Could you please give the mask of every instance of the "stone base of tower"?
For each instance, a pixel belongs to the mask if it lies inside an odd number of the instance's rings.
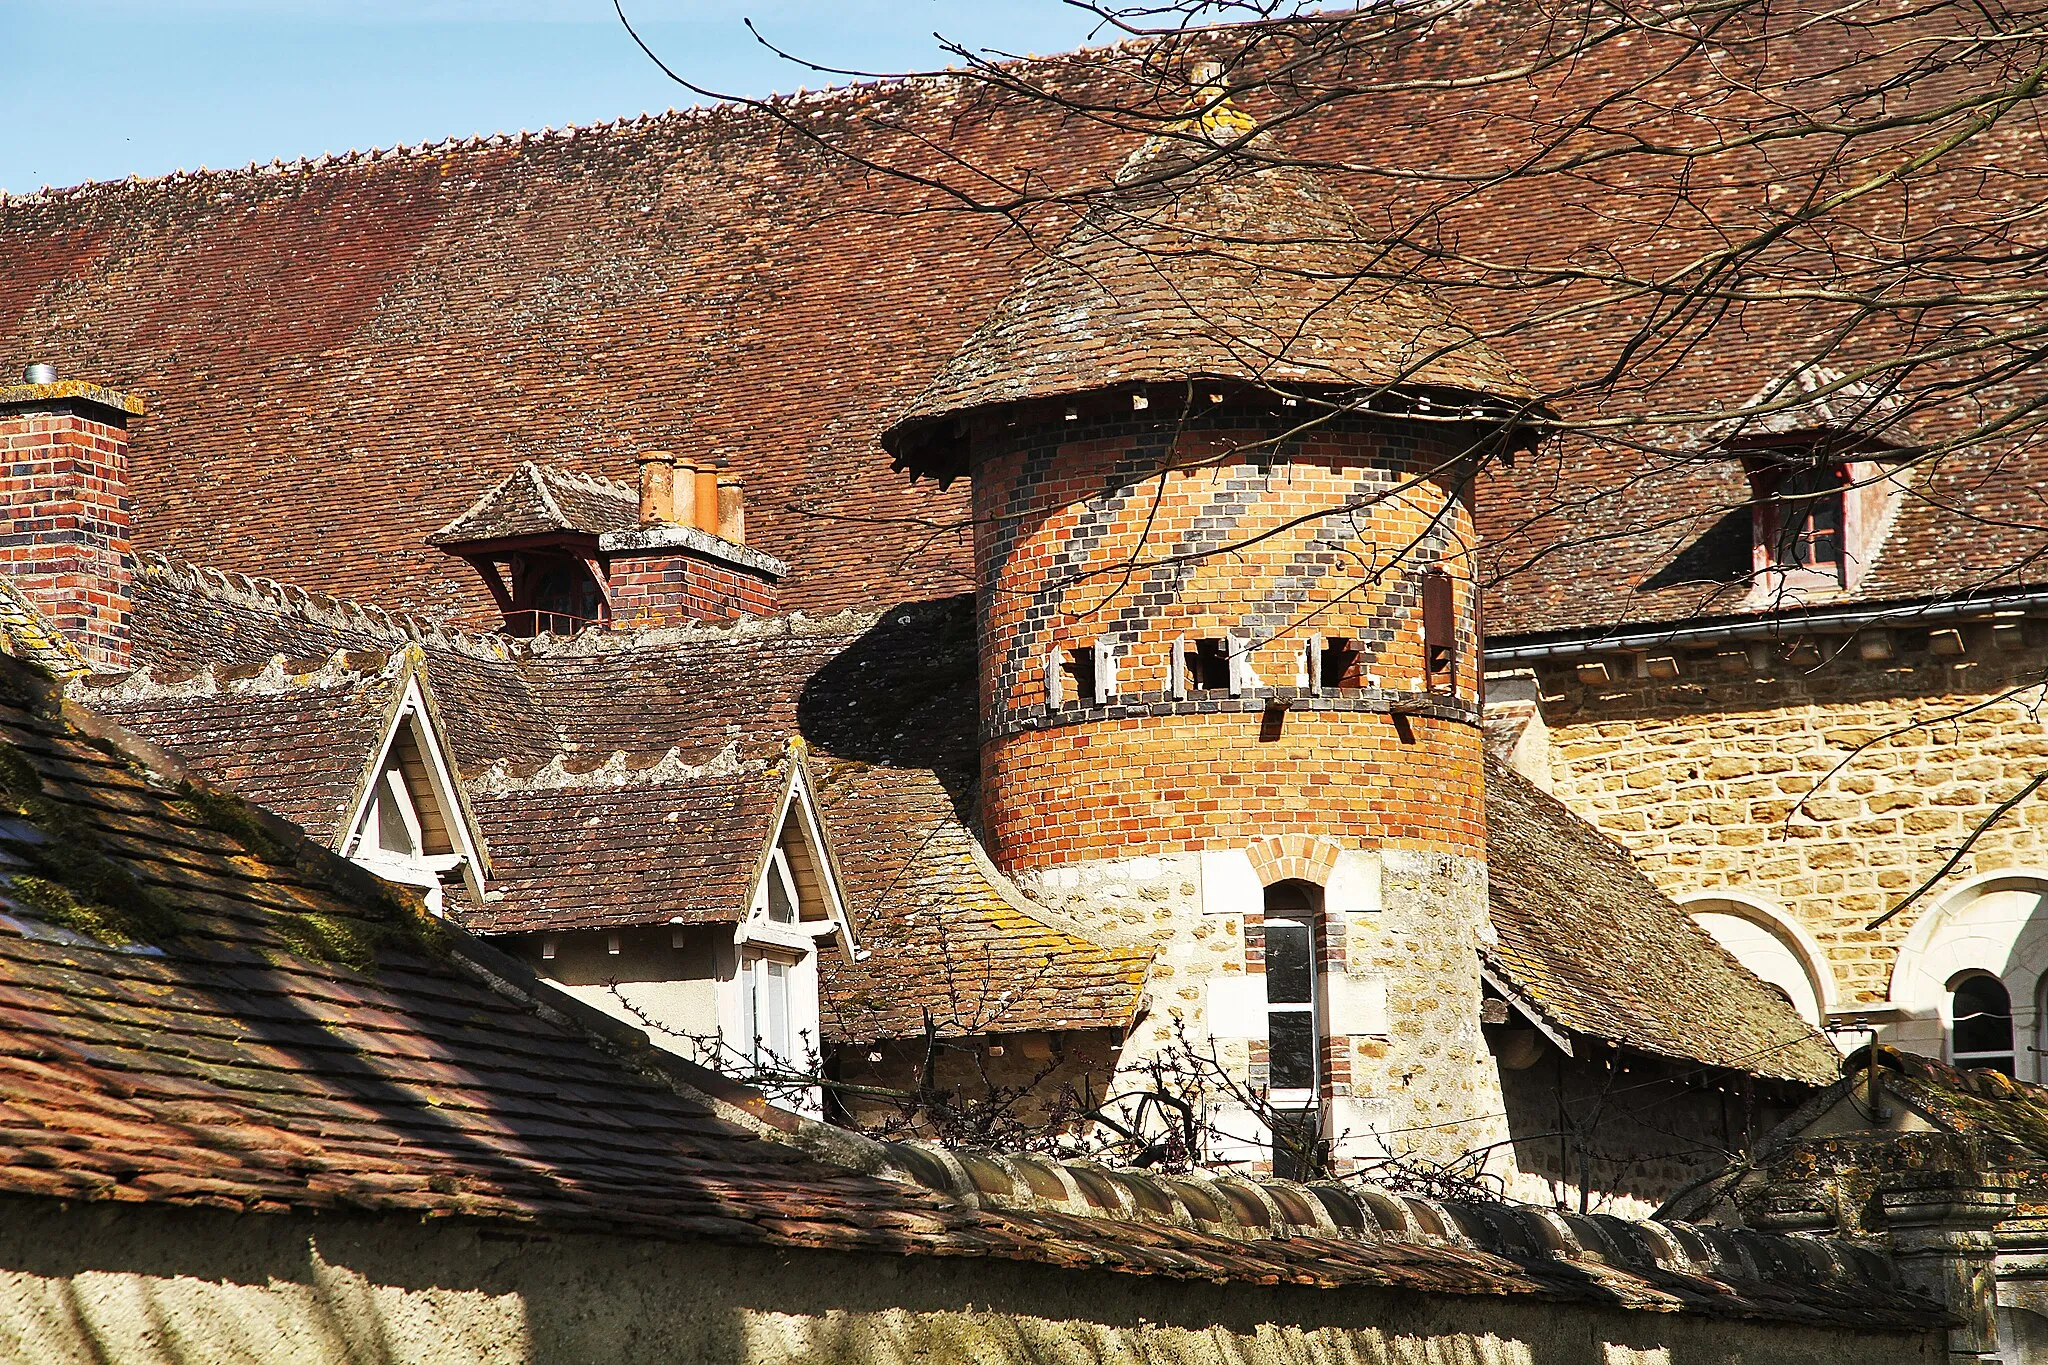
[[[1217,1058],[1238,1086],[1259,1095],[1271,1085],[1263,929],[1268,885],[1307,884],[1317,903],[1317,1026],[1322,1038],[1315,1109],[1337,1165],[1354,1170],[1392,1156],[1451,1163],[1477,1151],[1489,1176],[1515,1182],[1499,1073],[1482,1035],[1478,948],[1487,935],[1485,869],[1481,859],[1392,848],[1346,847],[1330,839],[1288,834],[1197,851],[1076,862],[1024,874],[1019,883],[1032,897],[1101,934],[1143,939],[1159,950],[1141,1021],[1118,1062],[1120,1089],[1142,1090],[1155,1060],[1185,1050]],[[1272,1140],[1259,1113],[1220,1093],[1208,1115],[1212,1157],[1269,1170]]]

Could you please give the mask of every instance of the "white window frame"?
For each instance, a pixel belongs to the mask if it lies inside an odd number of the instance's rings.
[[[1320,1102],[1323,1079],[1321,1055],[1325,1023],[1323,1011],[1317,998],[1320,981],[1316,948],[1318,911],[1312,906],[1299,914],[1266,915],[1262,922],[1262,932],[1265,936],[1265,962],[1268,986],[1266,1003],[1269,1078],[1268,1102],[1276,1108],[1297,1109],[1315,1108]],[[1299,925],[1306,930],[1307,940],[1308,1001],[1304,1002],[1276,1002],[1271,999],[1271,974],[1272,958],[1270,930],[1274,923]],[[1281,1014],[1305,1014],[1309,1021],[1311,1083],[1308,1087],[1282,1087],[1271,1084],[1273,1038],[1272,1017]]]

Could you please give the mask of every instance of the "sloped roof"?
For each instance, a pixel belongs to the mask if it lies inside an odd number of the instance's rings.
[[[630,480],[634,451],[670,447],[722,456],[749,481],[749,541],[793,566],[783,603],[815,611],[960,592],[971,574],[964,495],[893,475],[873,436],[910,405],[1062,227],[964,211],[915,180],[1072,190],[1101,185],[1139,140],[1083,109],[1128,102],[1161,74],[1127,49],[1041,61],[1019,75],[1080,101],[1070,109],[959,80],[863,85],[760,111],[721,108],[589,128],[13,197],[0,206],[0,352],[148,394],[132,445],[137,545],[412,610],[493,616],[476,575],[422,542],[523,459],[559,462]],[[1699,54],[1644,85],[1626,81],[1658,40],[1642,33],[1627,63],[1543,61],[1581,33],[1545,6],[1508,1],[1445,7],[1372,48],[1374,95],[1335,101],[1287,129],[1304,155],[1360,172],[1336,185],[1379,240],[1413,227],[1503,270],[1558,268],[1557,291],[1436,285],[1443,300],[1545,394],[1574,390],[1566,416],[1626,420],[1646,405],[1732,412],[1770,378],[1817,358],[1853,371],[1859,344],[1829,307],[1800,300],[1739,307],[1682,356],[1636,342],[1637,313],[1545,312],[1595,260],[1648,274],[1747,234],[1770,166],[1745,149],[1712,159],[1603,155],[1599,174],[1503,174],[1562,130],[1685,146],[1731,117],[1725,75]],[[1476,502],[1483,533],[1504,577],[1487,608],[1496,635],[1745,610],[1746,585],[1666,573],[1749,496],[1733,461],[1650,461],[1627,440],[1549,450],[1487,474]],[[2048,536],[2048,479],[2037,442],[1929,458],[1856,594],[1879,602],[1967,588],[2031,562]],[[1925,202],[2029,232],[2035,132],[2016,114],[1981,132],[1949,160],[1857,201],[1878,235],[1914,233]],[[1797,8],[1769,13],[1790,39],[1751,47],[1762,82],[1817,107],[1870,60],[1858,14],[1821,18]],[[1887,17],[1891,53],[1954,36],[1955,10],[1938,6]],[[2019,365],[1983,405],[2024,408],[2036,379]],[[1970,411],[1924,406],[1913,415],[1931,441],[1972,419]],[[1948,68],[1964,84],[1997,58],[1995,44]],[[1542,69],[1552,79],[1470,82],[1468,73]],[[1284,24],[1238,48],[1287,47]],[[911,179],[863,173],[857,159],[905,168]],[[826,155],[794,131],[814,131],[851,156]],[[1595,99],[1611,123],[1575,125]]]
[[[1679,1256],[1668,1232],[1608,1219],[1586,1224],[1608,1254],[1560,1260],[1526,1228],[1475,1209],[1467,1234],[1323,1223],[1308,1192],[1274,1186],[1281,1231],[995,1203],[823,1163],[736,1121],[730,1084],[655,1050],[635,1031],[594,1015],[275,820],[200,785],[85,714],[62,719],[50,679],[16,659],[0,658],[0,826],[7,840],[0,900],[0,1191],[10,1196],[194,1207],[252,1217],[296,1212],[396,1218],[450,1217],[550,1230],[821,1249],[1005,1258],[1062,1267],[1190,1279],[1517,1295],[1645,1309],[1908,1329],[1941,1322],[1927,1304],[1901,1295],[1885,1261],[1845,1246],[1819,1263],[1772,1239],[1691,1234]],[[94,900],[68,911],[50,881]],[[1780,1260],[1783,1274],[1761,1276],[1751,1266]],[[1296,1210],[1315,1226],[1287,1226]]]
[[[670,783],[549,789],[515,789],[473,800],[494,852],[489,900],[455,909],[465,926],[482,933],[591,929],[662,923],[736,923],[748,915],[756,872],[788,775],[772,768]]]
[[[467,636],[265,583],[156,563],[138,584],[138,630],[138,674],[73,691],[188,761],[195,770],[318,828],[369,760],[378,732],[363,720],[388,703],[387,654],[353,649],[288,667],[277,655],[347,642],[418,648],[479,830],[491,851],[490,900],[451,897],[450,913],[479,932],[504,933],[743,919],[793,735],[817,750],[820,817],[848,878],[849,910],[862,961],[827,965],[828,1025],[864,1040],[921,1031],[924,1002],[947,1034],[1125,1026],[1142,994],[1146,953],[1107,947],[1018,910],[976,861],[963,815],[975,755],[972,609],[961,600],[812,623],[798,618],[562,643]],[[258,651],[255,663],[219,662],[244,648]]]
[[[1534,396],[1528,384],[1422,286],[1392,267],[1351,209],[1317,175],[1297,167],[1262,162],[1235,147],[1248,121],[1223,119],[1158,136],[1134,154],[1107,192],[1059,246],[1031,268],[881,439],[902,466],[945,477],[965,471],[946,436],[947,418],[971,409],[1132,385],[1198,380],[1249,381],[1284,391],[1371,393],[1384,388],[1434,388],[1514,399]]]
[[[828,1024],[839,1039],[916,1035],[927,1003],[948,1032],[1125,1026],[1144,983],[1142,952],[1100,944],[1018,906],[977,858],[965,816],[975,800],[975,645],[970,602],[955,600],[812,623],[794,617],[742,626],[550,643],[386,632],[386,642],[418,642],[505,899],[453,912],[491,932],[731,917],[764,835],[761,793],[791,736],[802,736],[816,755],[821,815],[847,877],[850,914],[866,959],[827,967]],[[1503,766],[1488,764],[1488,842],[1496,969],[1562,1029],[1661,1055],[1806,1082],[1834,1076],[1834,1050],[1643,877],[1623,850]],[[300,621],[324,644],[351,609],[230,583],[225,589],[246,637],[274,645]],[[148,577],[138,614],[204,616],[221,579],[167,568]],[[120,699],[148,692],[148,679],[111,690],[111,710],[155,738],[148,712]],[[223,707],[213,752],[233,755],[234,710]],[[141,658],[186,647],[177,636],[137,640]],[[183,679],[190,664],[171,658],[151,665]],[[259,730],[270,723],[261,705],[245,721]]]
[[[385,734],[403,683],[403,659],[376,650],[288,664],[281,656],[239,668],[225,667],[180,682],[114,675],[88,679],[79,688],[92,707],[174,752],[196,772],[297,825],[329,848],[345,834],[341,825]]]
[[[446,547],[560,533],[595,536],[639,527],[638,492],[627,485],[526,460],[453,520],[426,538],[429,544]]]
[[[833,1037],[856,1043],[922,1035],[926,1014],[941,1037],[1078,1028],[1126,1029],[1131,1023],[1150,969],[1152,952],[1143,948],[1101,945],[1065,927],[998,883],[999,875],[981,859],[941,780],[929,770],[838,763],[821,772],[823,801],[862,936],[862,961],[824,960],[828,1030]]]
[[[1885,446],[1904,447],[1915,440],[1906,403],[1895,388],[1883,387],[1866,379],[1854,379],[1832,365],[1801,364],[1765,383],[1733,416],[1704,430],[1705,439],[1722,444],[1769,442],[1791,437],[1830,433],[1842,437],[1852,436]]]
[[[1838,1075],[1839,1054],[1777,993],[1756,978],[1649,881],[1626,851],[1509,768],[1489,758],[1486,775],[1489,907],[1498,942],[1485,952],[1489,965],[1557,1028],[1654,1054],[1802,1082],[1824,1084]]]

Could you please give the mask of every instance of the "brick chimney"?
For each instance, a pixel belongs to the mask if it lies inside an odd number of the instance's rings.
[[[0,566],[49,620],[97,667],[114,671],[128,667],[131,558],[126,446],[128,422],[144,412],[143,398],[82,381],[60,379],[51,365],[29,365],[20,384],[0,387]]]

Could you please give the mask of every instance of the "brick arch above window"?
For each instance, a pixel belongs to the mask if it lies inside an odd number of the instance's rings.
[[[1263,836],[1251,842],[1244,850],[1262,885],[1271,886],[1282,881],[1297,880],[1320,886],[1327,886],[1343,850],[1336,842],[1323,837],[1299,834]]]

